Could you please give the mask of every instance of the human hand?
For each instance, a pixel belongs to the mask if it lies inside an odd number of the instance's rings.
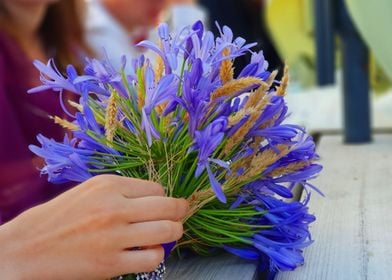
[[[182,236],[183,230],[181,221],[188,210],[187,200],[164,197],[164,191],[161,186],[153,182],[110,175],[99,175],[79,185],[73,189],[46,203],[26,211],[12,221],[0,227],[0,275],[6,279],[104,279],[124,274],[151,271],[155,269],[163,259],[164,253],[161,244],[177,240]],[[130,250],[136,247],[141,250]]]

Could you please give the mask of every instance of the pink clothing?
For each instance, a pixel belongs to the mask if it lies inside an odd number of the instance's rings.
[[[64,116],[59,104],[58,94],[54,92],[45,92],[37,94],[27,94],[26,91],[34,85],[32,81],[38,80],[38,71],[33,67],[32,62],[23,51],[15,40],[5,32],[0,31],[0,224],[6,222],[25,210],[37,204],[44,202],[59,193],[63,188],[47,183],[46,176],[40,176],[38,166],[43,166],[39,159],[34,157],[28,148],[28,144],[37,144],[36,135],[40,133],[60,141],[65,133],[49,119],[48,115]]]

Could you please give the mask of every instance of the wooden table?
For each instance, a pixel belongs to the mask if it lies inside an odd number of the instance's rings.
[[[167,272],[164,279],[171,280],[204,280],[213,279],[236,280],[253,280],[258,279],[258,272],[256,263],[247,261],[235,256],[225,253],[221,255],[210,257],[192,257],[183,259],[179,261],[176,259],[171,259],[167,266]]]
[[[316,185],[320,187],[327,197],[323,198],[315,194],[310,203],[310,211],[315,213],[317,220],[311,229],[315,243],[305,250],[305,265],[293,272],[278,273],[277,280],[331,280],[388,280],[392,278],[392,134],[374,135],[374,140],[372,144],[352,145],[343,145],[341,136],[322,136],[318,149],[324,169],[319,178],[314,181]]]
[[[375,135],[373,144],[351,145],[344,145],[341,136],[335,135],[321,137],[318,149],[324,169],[319,178],[313,181],[326,195],[325,199],[314,192],[310,205],[310,211],[318,217],[311,229],[315,243],[305,250],[305,265],[292,272],[278,273],[276,280],[387,280],[392,279],[392,134]],[[207,280],[211,279],[238,280],[257,279],[257,265],[226,254],[221,256],[208,258],[195,257],[180,261],[173,261],[168,264],[168,270],[166,279],[185,280]]]

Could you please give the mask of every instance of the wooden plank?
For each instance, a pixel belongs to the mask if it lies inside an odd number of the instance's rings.
[[[314,194],[310,203],[310,211],[315,213],[317,220],[312,229],[313,236],[315,243],[305,250],[305,265],[293,272],[282,272],[277,275],[276,280],[301,280],[346,279],[353,280],[358,279],[375,280],[392,279],[392,216],[390,212],[392,204],[392,134],[386,135],[375,135],[373,144],[351,145],[344,145],[342,136],[323,136],[319,145],[319,153],[325,170],[315,182],[327,196],[323,198]]]
[[[257,279],[258,276],[256,263],[244,260],[238,257],[225,253],[221,255],[210,257],[203,257],[193,256],[179,260],[175,258],[171,258],[168,263],[165,279],[170,280],[216,280],[220,279],[229,280],[252,280]]]

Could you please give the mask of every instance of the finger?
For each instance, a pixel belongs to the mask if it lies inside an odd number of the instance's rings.
[[[154,182],[140,179],[132,178],[125,178],[130,181],[129,184],[125,184],[120,186],[119,185],[121,193],[127,198],[136,198],[150,196],[165,196],[165,191],[163,187],[159,184]],[[126,177],[121,177],[124,178]]]
[[[117,275],[133,273],[148,272],[155,270],[158,266],[163,260],[164,256],[164,251],[161,245],[154,247],[142,250],[126,250],[122,252],[116,266],[117,266]]]
[[[167,220],[178,221],[183,219],[187,213],[189,208],[188,203],[185,199],[180,198],[162,197],[155,197],[151,196],[149,197],[145,197],[134,199],[128,200],[124,207],[122,209],[127,220],[127,222],[132,223],[148,221],[163,220]]]
[[[153,221],[138,223],[131,224],[126,226],[118,235],[118,239],[117,239],[123,248],[143,247],[148,246],[154,246],[158,244],[168,243],[170,242],[179,240],[183,234],[183,226],[181,222],[177,222],[166,220],[161,220],[159,221]]]
[[[140,179],[124,177],[115,175],[107,175],[94,176],[93,179],[92,184],[97,184],[102,186],[106,188],[108,187],[117,189],[124,196],[128,198],[135,198],[147,196],[164,196],[165,192],[163,188],[160,184],[150,181]]]

